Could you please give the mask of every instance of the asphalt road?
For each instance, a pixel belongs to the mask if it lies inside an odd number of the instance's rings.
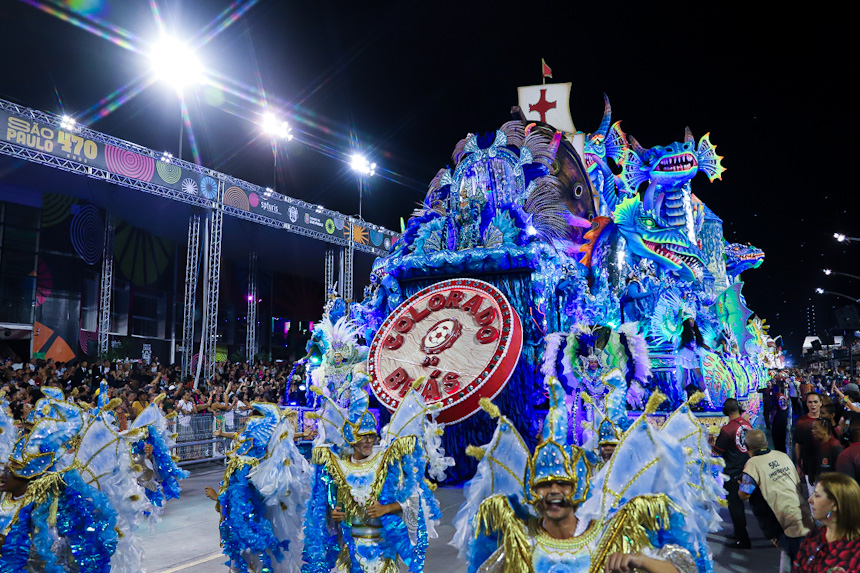
[[[145,552],[144,566],[149,573],[220,573],[229,571],[219,547],[218,514],[214,509],[214,503],[203,495],[203,488],[208,485],[217,488],[223,473],[223,467],[212,464],[191,469],[193,475],[182,483],[183,490],[181,499],[169,502],[162,521],[153,531],[144,531],[142,535]],[[778,571],[779,553],[762,535],[752,514],[747,510],[747,522],[753,545],[753,550],[729,550],[722,546],[726,539],[721,532],[709,535],[715,558],[715,573],[740,573],[744,572],[769,573]],[[426,571],[451,573],[465,571],[465,566],[456,559],[456,550],[447,544],[454,532],[451,522],[463,500],[461,488],[440,489],[436,491],[443,511],[443,520],[438,528],[439,538],[431,541],[426,561]],[[728,520],[728,513],[723,509],[723,518]]]

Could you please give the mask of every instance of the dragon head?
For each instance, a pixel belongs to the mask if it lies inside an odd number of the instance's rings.
[[[680,227],[661,227],[656,219],[644,211],[641,200],[637,197],[631,197],[623,201],[614,211],[614,221],[619,231],[625,238],[631,252],[640,257],[652,260],[661,266],[679,275],[682,280],[692,282],[700,275],[705,265],[700,251],[697,246],[691,244],[684,229]]]
[[[763,262],[765,256],[763,251],[749,244],[730,243],[726,243],[725,247],[726,263],[726,272],[733,280],[737,277],[744,271],[749,269],[758,268]]]
[[[721,176],[725,169],[721,164],[722,157],[715,154],[715,146],[709,141],[709,134],[703,135],[697,147],[690,128],[686,128],[684,140],[664,146],[657,146],[645,149],[633,136],[628,136],[630,147],[622,176],[631,189],[636,189],[641,183],[648,181],[667,186],[680,186],[686,184],[700,171],[704,172],[711,181]]]

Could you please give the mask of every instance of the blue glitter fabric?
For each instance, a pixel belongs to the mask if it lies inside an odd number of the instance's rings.
[[[245,573],[250,571],[243,555],[246,550],[258,556],[263,564],[263,572],[271,571],[272,556],[279,561],[284,558],[282,551],[288,549],[289,541],[279,542],[275,534],[271,523],[266,516],[266,508],[262,497],[249,481],[248,476],[251,466],[245,465],[232,473],[226,489],[219,497],[219,503],[221,507],[222,519],[220,529],[223,551],[230,559],[229,565],[238,571]]]
[[[380,504],[404,503],[414,492],[418,492],[424,503],[418,505],[416,543],[412,544],[407,527],[400,515],[389,514],[381,517],[381,538],[373,550],[375,555],[391,559],[399,557],[412,573],[423,573],[428,539],[428,533],[425,519],[424,504],[429,508],[431,519],[441,518],[441,511],[435,498],[424,479],[424,457],[419,447],[413,452],[381,469],[386,475],[378,500]],[[328,573],[334,566],[340,551],[338,538],[329,526],[334,524],[328,518],[328,509],[335,504],[337,496],[334,484],[324,465],[316,465],[312,490],[308,504],[305,519],[304,565],[301,573]],[[352,536],[351,527],[346,521],[339,525],[344,545],[351,560],[350,573],[362,573],[356,554],[357,548]]]
[[[22,508],[19,512],[17,521],[11,526],[0,552],[0,573],[19,573],[26,571],[31,545],[30,535],[31,515],[34,507],[30,504]]]
[[[17,520],[11,527],[0,555],[0,573],[20,573],[27,570],[27,562],[31,555],[42,562],[41,566],[46,573],[108,573],[110,569],[110,560],[117,546],[116,513],[105,495],[83,481],[75,470],[64,473],[65,484],[61,489],[57,502],[56,534],[61,538],[68,552],[60,555],[54,553],[56,543],[48,520],[53,496],[49,496],[45,501],[37,506],[31,504],[21,509]]]
[[[304,541],[303,558],[305,563],[302,567],[302,573],[329,573],[335,565],[340,549],[336,536],[327,526],[329,505],[334,502],[333,486],[330,477],[322,465],[317,465],[314,469],[312,488],[305,515]]]
[[[145,440],[138,441],[133,446],[133,453],[138,454],[143,453],[143,448],[147,443],[153,447],[152,455],[153,465],[157,470],[160,481],[160,492],[151,492],[147,489],[147,495],[154,505],[161,506],[163,502],[156,503],[155,497],[162,500],[179,499],[181,488],[178,482],[190,476],[189,472],[180,468],[172,457],[164,435],[154,425],[148,428],[148,434]]]

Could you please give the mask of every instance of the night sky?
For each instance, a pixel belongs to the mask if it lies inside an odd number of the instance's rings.
[[[454,144],[467,133],[494,130],[508,119],[518,86],[539,83],[541,57],[553,68],[553,81],[573,83],[570,108],[577,129],[590,133],[599,126],[605,92],[624,130],[648,147],[682,139],[687,125],[697,138],[709,131],[728,171],[712,185],[702,173],[693,180],[693,190],[723,221],[727,240],[751,243],[767,253],[763,266],[743,274],[747,304],[781,334],[795,357],[808,330],[807,308],[815,303],[818,335],[835,326],[834,310],[849,301],[812,292],[816,286],[860,297],[860,281],[823,275],[822,268],[855,274],[860,244],[840,245],[831,237],[835,231],[858,237],[856,174],[858,151],[857,35],[847,14],[806,3],[805,12],[767,11],[755,7],[725,11],[715,2],[625,3],[357,2],[264,0],[234,3],[232,12],[249,8],[222,30],[210,24],[232,4],[219,1],[69,0],[62,2],[4,0],[0,3],[1,97],[40,110],[70,114],[89,127],[158,150],[178,152],[180,107],[173,89],[155,82],[111,111],[111,95],[148,82],[152,72],[147,54],[160,32],[151,6],[157,5],[162,24],[172,36],[200,45],[197,52],[213,81],[185,89],[185,99],[202,165],[269,187],[275,178],[272,149],[259,127],[266,105],[291,123],[295,139],[280,146],[276,191],[349,214],[358,213],[358,183],[347,161],[356,148],[380,165],[364,201],[364,219],[398,230],[400,217],[407,218],[438,169],[449,163]],[[135,52],[45,11],[77,16],[85,24],[142,51]],[[191,143],[185,138],[182,158],[192,160]]]

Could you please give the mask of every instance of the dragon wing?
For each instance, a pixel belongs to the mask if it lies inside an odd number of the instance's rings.
[[[706,133],[700,140],[696,149],[696,153],[699,169],[706,174],[711,182],[715,179],[721,179],[721,175],[727,169],[720,164],[723,157],[716,154],[716,146],[711,143],[709,139],[709,133]]]
[[[481,406],[492,418],[498,418],[497,427],[490,442],[482,447],[468,446],[467,453],[480,460],[475,475],[464,487],[465,501],[456,515],[453,522],[456,532],[450,544],[459,549],[459,556],[464,559],[475,536],[475,517],[482,502],[495,495],[512,496],[523,506],[524,494],[523,478],[530,455],[529,450],[522,438],[510,420],[501,414],[498,408],[486,399],[481,399]]]
[[[621,187],[627,190],[634,191],[638,189],[641,184],[650,181],[650,176],[649,172],[643,163],[639,155],[634,149],[627,149],[623,155],[621,160],[623,164],[622,168],[622,172],[620,176],[623,182]]]
[[[627,153],[629,146],[626,135],[620,127],[621,121],[619,120],[612,124],[608,132],[604,143],[606,152],[606,158],[612,158],[618,165],[622,165],[627,158]]]

